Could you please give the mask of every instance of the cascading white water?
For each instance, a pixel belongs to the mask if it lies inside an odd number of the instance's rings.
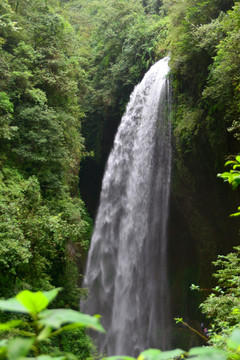
[[[111,355],[136,355],[139,351],[151,347],[158,347],[165,349],[169,347],[168,330],[170,324],[166,253],[167,247],[167,227],[171,164],[171,127],[169,117],[169,88],[166,76],[169,70],[168,65],[168,58],[164,58],[151,67],[144,77],[141,83],[136,86],[132,94],[125,113],[120,124],[107,165],[103,181],[99,208],[89,254],[86,273],[84,281],[84,286],[89,288],[89,298],[82,306],[83,311],[90,314],[101,314],[103,325],[107,331],[107,336],[98,338],[99,348]]]

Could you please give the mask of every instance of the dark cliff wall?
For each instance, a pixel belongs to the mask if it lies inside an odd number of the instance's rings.
[[[213,271],[212,261],[216,260],[218,254],[226,254],[231,251],[233,246],[239,243],[239,224],[237,218],[229,218],[229,214],[236,211],[237,205],[236,195],[229,186],[217,177],[217,173],[223,171],[225,154],[234,150],[234,138],[230,139],[227,131],[222,133],[219,147],[213,149],[209,141],[209,137],[203,125],[199,130],[197,135],[193,137],[191,151],[187,151],[180,143],[179,134],[175,128],[174,136],[175,148],[173,158],[172,179],[169,222],[169,273],[172,298],[172,317],[182,317],[189,323],[201,331],[200,323],[205,321],[199,310],[199,304],[210,293],[206,290],[201,292],[191,291],[189,286],[193,283],[204,289],[209,289],[214,286],[214,280],[211,275]],[[191,335],[189,331],[174,326],[173,341],[175,346],[179,346],[179,342],[185,345],[193,345],[197,343],[197,337]]]

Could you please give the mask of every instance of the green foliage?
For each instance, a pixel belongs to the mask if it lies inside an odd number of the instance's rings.
[[[80,52],[77,43],[77,33],[61,13],[60,4],[56,1],[2,0],[0,4],[0,118],[0,235],[0,262],[1,266],[0,285],[0,296],[11,296],[23,288],[32,290],[49,289],[66,283],[70,298],[65,302],[64,295],[60,295],[59,302],[77,309],[81,291],[79,287],[80,279],[79,270],[83,268],[83,261],[90,239],[92,223],[79,196],[78,183],[80,160],[84,153],[84,142],[81,132],[81,121],[84,115],[82,108],[82,98],[87,86],[85,72],[81,65]]]
[[[174,95],[175,99],[174,110],[175,135],[179,152],[197,154],[201,138],[206,137],[205,146],[210,148],[210,153],[216,166],[216,152],[222,158],[227,151],[227,128],[231,129],[237,137],[238,131],[238,120],[239,94],[237,87],[239,70],[238,51],[239,42],[237,40],[239,29],[239,2],[229,1],[221,1],[207,0],[197,1],[191,0],[173,1],[165,0],[163,6],[166,12],[166,23],[168,27],[168,35],[167,40],[169,49],[171,53],[171,65],[173,80]],[[201,115],[196,118],[195,114]]]
[[[21,33],[17,28],[13,37],[8,37],[4,32],[4,46],[1,54],[3,61],[0,70],[1,77],[0,86],[1,96],[0,109],[3,113],[1,136],[11,141],[4,144],[4,150],[8,144],[13,150],[12,157],[16,163],[25,168],[30,175],[36,174],[36,170],[39,169],[38,178],[43,189],[49,187],[48,196],[66,184],[76,192],[76,174],[79,169],[79,163],[83,146],[83,141],[80,131],[80,121],[83,115],[80,103],[80,89],[84,88],[84,72],[79,65],[80,59],[75,44],[75,31],[66,20],[41,1],[36,1],[33,5],[27,1],[25,6],[13,4],[13,9],[17,9],[17,15],[6,5],[7,14],[10,19],[15,18],[21,28]]]
[[[227,344],[227,349],[223,350],[208,346],[204,347],[196,347],[192,348],[187,352],[180,349],[171,350],[167,351],[163,351],[156,349],[149,349],[141,352],[137,359],[138,360],[164,360],[183,359],[206,360],[216,360],[239,359],[240,353],[239,354],[240,338],[240,330],[235,330],[228,339]],[[134,358],[126,356],[111,356],[104,359],[105,360],[134,360]]]
[[[87,122],[83,124],[83,129],[88,149],[95,151],[98,160],[106,156],[106,152],[110,149],[105,150],[106,144],[105,136],[106,128],[115,129],[123,113],[130,94],[134,86],[142,77],[148,68],[155,62],[158,57],[158,52],[161,57],[165,51],[160,52],[162,50],[161,43],[163,43],[161,16],[151,12],[147,14],[141,0],[129,0],[93,1],[82,0],[82,9],[85,19],[90,17],[90,31],[89,38],[91,46],[90,48],[89,67],[87,71],[91,84],[91,92],[87,93],[85,105],[87,113]]]
[[[79,328],[90,328],[104,333],[104,330],[100,323],[98,316],[91,316],[69,309],[55,309],[47,310],[48,305],[53,301],[61,289],[54,289],[46,292],[33,292],[26,290],[19,293],[16,297],[6,300],[0,300],[0,309],[4,311],[19,312],[28,316],[28,327],[31,331],[27,332],[21,328],[21,320],[14,320],[0,325],[0,331],[7,332],[16,332],[22,337],[7,338],[0,341],[0,355],[10,360],[14,360],[34,358],[41,360],[62,359],[60,360],[77,358],[73,354],[62,351],[53,352],[49,351],[45,355],[43,343],[48,343],[51,338],[55,338],[64,332],[75,331]],[[240,343],[240,330],[235,330],[227,340],[227,351],[221,350],[210,347],[199,347],[190,349],[188,352],[178,349],[167,351],[163,351],[156,349],[149,349],[140,353],[137,360],[170,360],[174,358],[189,358],[199,360],[205,360],[209,359],[216,360],[225,360],[229,357],[238,358]],[[109,356],[103,360],[135,360],[134,358],[127,356]]]
[[[235,251],[225,256],[221,255],[213,264],[219,269],[212,275],[218,280],[219,287],[220,287],[218,292],[214,292],[208,296],[208,297],[201,305],[202,311],[212,320],[211,339],[212,342],[220,345],[226,343],[226,336],[230,334],[234,328],[238,328],[240,319],[238,310],[239,306],[240,286],[239,280],[240,272],[239,274],[240,262],[239,257],[240,251],[240,247],[234,247]]]
[[[176,114],[176,118],[181,118],[181,121],[177,124],[174,133],[177,139],[176,144],[177,149],[186,153],[193,151],[194,147],[194,140],[199,134],[200,123],[202,115],[202,111],[198,109],[190,109],[187,105],[181,104],[178,109]]]
[[[0,310],[21,313],[26,315],[28,321],[27,326],[30,331],[25,331],[22,327],[22,320],[13,320],[0,325],[0,331],[12,333],[16,333],[22,337],[7,338],[0,341],[0,355],[10,360],[17,360],[27,358],[27,355],[31,357],[48,360],[55,359],[77,359],[73,354],[60,351],[59,349],[55,349],[56,353],[49,351],[49,346],[43,345],[44,343],[49,344],[50,339],[57,337],[63,333],[78,329],[89,328],[102,332],[105,332],[100,323],[98,315],[93,317],[88,315],[82,314],[80,312],[68,309],[55,309],[47,310],[48,305],[53,301],[61,289],[60,288],[45,292],[33,292],[26,290],[19,293],[16,297],[6,300],[0,300]],[[87,338],[83,332],[78,340],[78,342],[89,356],[86,345],[81,344],[81,340]],[[46,348],[47,355],[41,352]],[[77,357],[82,359],[83,357]]]
[[[230,160],[225,163],[225,166],[230,165],[232,166],[232,169],[228,172],[226,172],[218,174],[218,177],[222,178],[225,182],[226,180],[232,187],[234,191],[240,184],[240,171],[238,170],[240,167],[240,157],[239,155],[235,157],[235,160]],[[240,212],[237,212],[230,215],[232,217],[240,216]],[[238,210],[240,210],[240,207],[238,207]]]
[[[49,290],[57,286],[66,286],[66,292],[61,294],[57,303],[66,308],[60,314],[47,309],[40,325],[65,326],[64,318],[74,315],[68,307],[78,308],[79,297],[83,294],[78,285],[85,255],[91,234],[91,222],[78,193],[78,177],[81,158],[85,155],[84,140],[81,133],[82,122],[88,150],[94,150],[97,159],[105,158],[107,151],[108,130],[116,127],[132,89],[152,63],[170,51],[175,101],[174,120],[176,143],[181,158],[178,163],[182,166],[184,157],[199,153],[198,139],[204,139],[204,146],[217,153],[224,142],[227,127],[239,139],[239,2],[226,0],[147,0],[47,0],[0,0],[0,7],[0,244],[0,296],[12,296],[21,289],[36,290]],[[219,291],[210,296],[203,308],[209,317],[217,309],[215,330],[217,343],[217,333],[224,333],[225,349],[229,346],[235,351],[238,346],[238,333],[234,333],[229,343],[226,339],[239,320],[238,301],[238,247],[236,252],[218,260],[223,272],[218,279],[227,279]],[[90,339],[83,336],[82,329],[77,328],[69,335],[59,334],[61,348],[65,351],[71,350],[73,341],[78,358],[89,357]],[[38,293],[33,296],[25,292],[23,302],[35,317],[46,304],[46,298]],[[19,339],[13,339],[8,358],[13,359],[26,355],[33,344]],[[191,350],[187,355],[197,359],[208,359],[225,356],[209,348]],[[143,359],[162,359],[184,354],[180,350],[173,353],[148,350],[142,354]],[[236,188],[238,184],[238,158],[231,163],[233,169],[220,175]],[[10,320],[1,329],[15,329],[19,324]],[[54,338],[49,346],[54,350],[60,347],[59,342]],[[8,306],[16,307],[16,299],[8,302]],[[46,329],[41,334],[40,340],[49,335]],[[8,345],[2,343],[3,354]],[[50,358],[46,355],[38,358],[45,360]],[[90,321],[81,317],[80,321]],[[86,344],[82,346],[82,337]]]
[[[60,348],[60,350],[66,353],[72,353],[79,359],[83,359],[83,360],[91,358],[95,358],[98,356],[97,351],[94,347],[92,343],[92,339],[87,335],[85,334],[85,330],[80,328],[76,329],[72,329],[71,331],[67,331],[62,333],[57,336],[57,338],[52,338],[52,343],[57,349]]]
[[[13,109],[13,105],[10,100],[8,96],[5,92],[0,92],[0,117],[1,115],[0,122],[0,137],[3,141],[5,139],[9,141],[14,134],[14,132],[18,129],[15,127],[10,125],[12,118]]]
[[[239,96],[238,89],[239,53],[239,43],[237,39],[239,30],[239,4],[237,1],[232,10],[222,20],[221,25],[226,36],[222,39],[217,47],[217,53],[214,59],[213,65],[210,67],[209,85],[204,92],[204,96],[209,99],[215,100],[216,104],[220,109],[228,107],[226,117],[234,117],[238,111]]]
[[[236,156],[236,159],[234,160],[230,160],[225,163],[225,166],[230,165],[232,165],[232,170],[229,171],[231,172],[225,172],[217,175],[221,178],[225,180],[223,181],[228,181],[228,183],[232,185],[233,190],[234,190],[239,186],[240,182],[240,171],[238,170],[236,170],[240,168],[240,156]]]
[[[87,248],[91,230],[88,218],[81,201],[66,195],[63,199],[56,199],[54,203],[50,203],[42,197],[38,180],[35,176],[24,179],[18,172],[8,168],[2,168],[0,188],[1,195],[0,208],[1,230],[0,260],[2,272],[0,279],[0,285],[1,295],[11,295],[23,286],[36,290],[44,288],[49,289],[53,284],[61,285],[67,280],[64,274],[68,269],[73,281],[69,282],[69,293],[74,292],[74,296],[69,297],[72,306],[76,306],[74,302],[78,302],[79,292],[77,284],[79,276],[77,272],[73,272],[70,268],[74,269],[74,258],[67,260],[70,255],[70,242],[78,248],[81,256]]]

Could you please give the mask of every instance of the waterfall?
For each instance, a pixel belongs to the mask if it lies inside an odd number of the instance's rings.
[[[90,314],[101,314],[103,325],[107,331],[106,336],[98,338],[99,349],[110,355],[136,355],[145,348],[156,347],[163,349],[169,348],[168,332],[170,323],[169,304],[169,296],[167,276],[167,227],[170,185],[171,159],[171,127],[169,119],[169,86],[166,77],[169,70],[168,65],[168,58],[164,58],[152,66],[143,79],[135,88],[133,92],[115,138],[114,145],[109,157],[103,180],[99,207],[90,249],[84,283],[84,287],[89,288],[89,298],[82,306],[83,311]]]

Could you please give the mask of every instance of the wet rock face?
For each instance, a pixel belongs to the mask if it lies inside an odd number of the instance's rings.
[[[202,288],[208,289],[214,285],[214,280],[211,275],[214,269],[212,261],[216,260],[217,254],[225,254],[232,251],[232,247],[239,243],[239,222],[233,218],[229,218],[229,214],[235,211],[238,205],[237,196],[228,185],[223,183],[221,179],[217,178],[217,173],[224,171],[224,164],[227,145],[227,137],[222,139],[222,149],[217,149],[219,153],[222,152],[222,161],[216,168],[216,155],[209,146],[207,137],[199,136],[195,141],[192,152],[185,154],[184,149],[175,151],[173,167],[170,206],[170,214],[168,227],[169,245],[169,272],[172,297],[172,310],[173,316],[182,317],[191,323],[197,322],[197,327],[204,320],[198,307],[208,293],[190,291],[191,283],[197,284]],[[179,341],[188,346],[192,340],[192,335],[188,335],[176,327],[173,342],[176,346],[180,346]],[[220,153],[217,158],[221,159]]]

